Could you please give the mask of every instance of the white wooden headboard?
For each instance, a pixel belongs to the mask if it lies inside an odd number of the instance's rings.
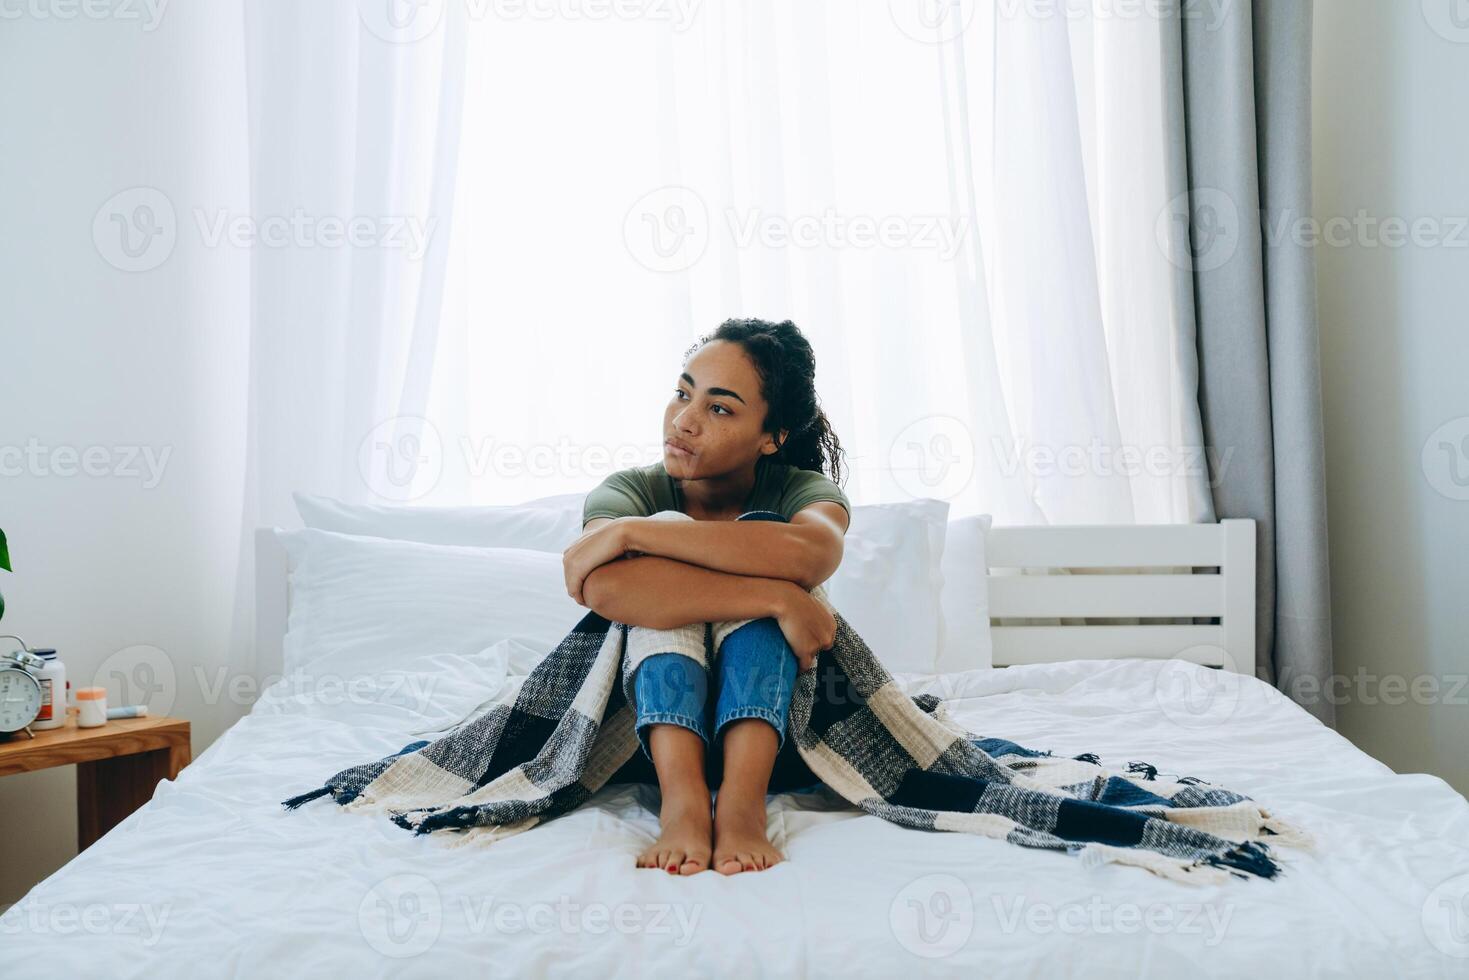
[[[986,540],[990,618],[1213,618],[1218,623],[1164,624],[992,625],[995,666],[1116,657],[1180,659],[1255,676],[1255,521],[1247,519],[1228,519],[1216,524],[991,527]],[[1099,574],[1016,574],[1017,568],[1099,570]],[[1143,569],[1142,573],[1106,573],[1117,569]]]
[[[1218,618],[1218,624],[1174,625],[1157,624],[997,625],[992,627],[995,666],[1116,657],[1176,658],[1255,675],[1255,521],[1226,520],[1217,524],[993,527],[986,540],[990,618]],[[256,531],[256,623],[257,665],[262,674],[279,674],[288,610],[286,553],[271,528]],[[1014,574],[1014,569],[1149,569],[1145,574]]]

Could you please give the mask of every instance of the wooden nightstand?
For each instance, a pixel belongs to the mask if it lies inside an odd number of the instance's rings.
[[[21,731],[0,742],[0,776],[73,764],[77,766],[78,851],[85,849],[151,798],[160,779],[173,779],[191,760],[190,722],[165,716],[110,720],[96,728],[77,728],[77,709],[72,707],[64,727],[37,732],[32,740]]]

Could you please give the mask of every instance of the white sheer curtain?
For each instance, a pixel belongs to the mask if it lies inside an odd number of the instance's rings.
[[[464,124],[445,304],[428,415],[432,448],[404,500],[501,503],[587,488],[611,469],[657,459],[661,410],[687,345],[731,315],[794,319],[817,349],[819,393],[852,462],[848,491],[861,503],[930,495],[951,500],[953,515],[990,511],[1000,523],[1180,522],[1212,519],[1193,382],[1193,345],[1180,341],[1171,306],[1173,235],[1166,192],[1159,22],[1075,4],[728,1],[716,4],[604,5],[484,6],[470,21]]]
[[[263,526],[300,526],[290,495],[301,490],[356,501],[406,500],[434,431],[425,418],[437,345],[463,113],[464,33],[462,9],[449,6],[422,37],[411,32],[412,22],[383,18],[387,4],[347,0],[246,0],[242,3],[250,176],[248,206],[207,212],[200,233],[217,237],[249,264],[250,293],[247,427],[231,663],[266,677],[280,665],[257,662],[254,632],[254,530]]]
[[[463,109],[464,33],[461,14],[452,9],[427,37],[394,32],[373,4],[343,1],[249,0],[244,7],[250,163],[249,255],[252,282],[249,441],[243,528],[296,522],[290,494],[297,489],[357,500],[403,497],[423,431],[439,325]]]

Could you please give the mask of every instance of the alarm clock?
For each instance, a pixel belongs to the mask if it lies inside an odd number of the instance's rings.
[[[41,685],[36,675],[45,665],[45,659],[27,650],[22,639],[12,635],[0,635],[0,639],[12,639],[20,642],[23,648],[0,656],[0,736],[7,737],[23,729],[31,738],[35,737],[28,726],[37,718],[41,710],[43,697]]]

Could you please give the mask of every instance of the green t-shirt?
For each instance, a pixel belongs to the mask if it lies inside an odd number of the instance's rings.
[[[630,468],[612,473],[586,495],[583,511],[583,528],[590,519],[598,517],[645,516],[664,510],[683,511],[681,493],[675,480],[667,474],[661,461],[646,466]],[[765,510],[776,512],[789,519],[802,509],[817,501],[829,500],[839,503],[851,515],[851,505],[838,485],[821,472],[802,469],[781,463],[757,463],[755,486],[742,512]]]

